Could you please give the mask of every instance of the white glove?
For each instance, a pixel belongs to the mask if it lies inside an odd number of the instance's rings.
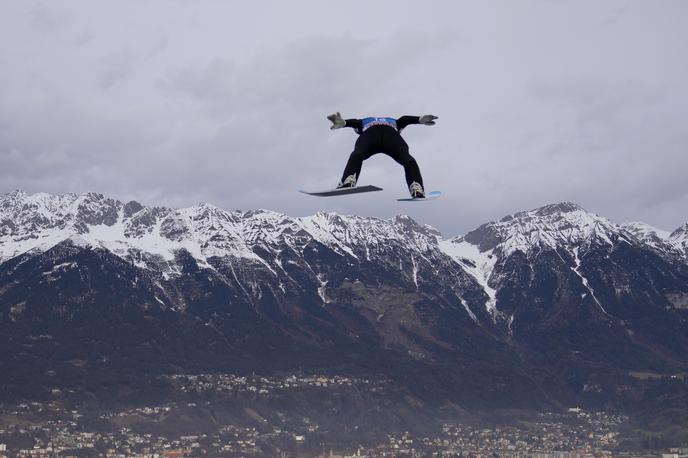
[[[331,126],[331,130],[342,128],[346,126],[346,122],[341,116],[340,112],[337,112],[326,117],[330,121],[334,124]]]
[[[438,117],[433,115],[424,115],[419,118],[419,123],[425,125],[435,125],[435,119],[438,119]]]

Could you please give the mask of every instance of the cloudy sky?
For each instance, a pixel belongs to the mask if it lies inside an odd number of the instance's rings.
[[[227,209],[267,208],[297,216],[324,210],[387,217],[404,212],[453,236],[512,212],[567,199],[618,222],[640,220],[670,230],[688,221],[688,61],[686,57],[688,1],[569,0],[437,1],[388,0],[333,2],[319,0],[265,1],[4,1],[0,4],[0,193],[17,189],[57,193],[95,191],[123,200],[135,199],[145,204],[186,206],[205,201]],[[350,129],[331,131],[326,116],[338,110],[346,117],[436,114],[437,126],[409,126],[403,133],[421,167],[428,190],[443,190],[443,198],[429,203],[397,203],[395,198],[407,196],[402,169],[387,156],[378,155],[365,162],[360,182],[383,186],[386,191],[353,197],[317,198],[296,193],[298,189],[330,188],[337,182],[357,135]]]

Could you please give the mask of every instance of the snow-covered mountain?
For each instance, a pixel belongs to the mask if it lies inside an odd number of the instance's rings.
[[[673,233],[661,230],[640,222],[617,224],[585,210],[578,205],[570,202],[562,202],[506,216],[499,221],[487,223],[462,237],[452,238],[451,243],[467,243],[477,247],[482,252],[490,252],[503,257],[507,257],[516,252],[532,255],[547,249],[564,249],[574,255],[574,250],[584,251],[592,245],[603,245],[612,246],[619,243],[645,246],[666,252],[671,251],[685,256],[685,252],[680,240],[685,240],[685,233],[678,229]]]
[[[596,243],[612,244],[619,240],[630,242],[621,228],[608,220],[588,212],[576,204],[566,202],[545,206],[534,210],[521,212],[507,216],[498,221],[485,224],[463,237],[464,241],[478,246],[481,251],[494,251],[502,256],[508,256],[517,251],[531,253],[545,249],[556,249],[564,247],[578,247]]]
[[[622,227],[635,236],[640,241],[659,250],[663,250],[667,248],[667,244],[671,233],[657,228],[642,222],[630,222],[622,224]]]
[[[688,222],[682,226],[671,233],[667,239],[668,242],[680,252],[684,254],[684,256],[688,256]]]
[[[464,371],[476,366],[502,374],[503,388],[533,387],[519,368],[536,358],[539,365],[564,361],[586,373],[589,367],[608,367],[610,371],[688,368],[688,264],[686,257],[688,226],[667,233],[640,223],[616,224],[567,201],[513,214],[461,236],[447,238],[434,229],[405,216],[384,219],[323,213],[297,218],[266,210],[228,211],[206,204],[180,209],[125,203],[93,193],[56,195],[16,192],[0,195],[0,332],[10,349],[32,336],[49,335],[74,354],[93,329],[106,329],[98,339],[99,357],[116,358],[112,351],[121,352],[122,332],[131,336],[131,352],[150,352],[150,359],[184,367],[192,349],[213,349],[192,354],[194,359],[212,367],[225,364],[272,367],[345,364],[392,368],[382,361],[394,360],[399,365],[429,365],[462,386]],[[471,386],[466,393],[494,388]]]
[[[486,299],[481,309],[494,319],[500,314],[497,299],[500,265],[517,252],[532,260],[545,250],[567,255],[572,263],[571,267],[587,290],[593,295],[588,279],[581,273],[582,257],[594,247],[611,247],[622,244],[652,249],[667,257],[685,257],[688,252],[688,224],[671,233],[640,223],[617,224],[587,211],[573,203],[565,202],[509,215],[496,222],[487,223],[465,235],[445,239],[436,229],[421,225],[404,215],[389,220],[323,213],[297,218],[266,210],[228,211],[206,204],[180,209],[144,206],[134,201],[124,203],[95,193],[54,195],[43,193],[30,195],[22,191],[0,195],[0,263],[26,253],[41,253],[66,240],[80,246],[104,249],[141,268],[161,273],[166,278],[182,273],[176,260],[180,251],[188,253],[203,268],[218,269],[218,260],[225,259],[265,269],[277,278],[285,272],[284,262],[296,263],[294,256],[302,259],[309,244],[314,243],[351,262],[380,262],[398,267],[402,276],[409,277],[417,288],[421,263],[426,262],[428,269],[445,256],[482,289]],[[327,272],[310,271],[319,284],[319,295],[326,301],[323,295]],[[476,314],[458,294],[470,316],[477,322]]]
[[[438,232],[427,226],[421,226],[404,216],[389,220],[321,213],[309,217],[295,218],[267,210],[239,211],[226,211],[208,204],[181,209],[162,207],[145,207],[136,202],[123,203],[94,193],[54,195],[42,193],[28,195],[20,190],[0,196],[0,262],[30,251],[45,251],[63,240],[70,239],[79,244],[106,249],[119,256],[139,262],[141,255],[148,255],[162,261],[172,262],[178,250],[184,249],[205,266],[211,267],[207,260],[213,257],[233,257],[264,261],[256,252],[257,247],[264,248],[279,259],[276,247],[284,246],[298,251],[309,241],[316,241],[330,248],[336,253],[357,258],[379,254],[392,244],[402,243],[411,250],[422,252],[437,244]]]
[[[478,279],[490,298],[488,306],[493,315],[499,314],[496,305],[497,279],[492,276],[496,266],[515,253],[521,253],[530,258],[535,257],[544,250],[569,251],[579,264],[578,251],[594,243],[612,244],[616,241],[621,240],[628,242],[629,238],[623,230],[606,219],[590,213],[573,203],[565,202],[558,204],[548,205],[534,210],[521,212],[507,216],[496,222],[486,223],[470,233],[441,242],[442,249]],[[511,324],[513,315],[509,319]]]
[[[622,223],[622,227],[634,235],[639,240],[645,244],[652,247],[666,255],[688,258],[688,224],[683,225],[672,232],[662,230],[641,222]]]
[[[209,266],[207,258],[227,256],[263,261],[255,252],[255,247],[272,249],[283,244],[295,250],[300,249],[306,240],[314,240],[330,248],[337,253],[355,258],[383,254],[388,245],[403,244],[410,252],[423,252],[437,247],[473,272],[477,272],[472,263],[488,271],[496,256],[507,257],[515,252],[530,254],[546,249],[584,250],[592,243],[611,245],[620,242],[645,245],[663,251],[673,251],[685,255],[688,249],[688,223],[672,232],[664,231],[640,222],[617,224],[587,211],[573,203],[565,202],[509,215],[496,222],[487,223],[466,235],[444,240],[439,232],[429,226],[422,226],[404,215],[390,220],[374,218],[322,213],[307,217],[296,218],[268,210],[226,211],[208,204],[181,209],[162,207],[145,207],[134,201],[124,203],[95,193],[54,195],[43,193],[29,195],[22,191],[0,195],[0,262],[30,251],[43,251],[66,239],[89,246],[104,248],[119,256],[140,262],[142,253],[170,263],[178,250],[185,249],[204,265]]]

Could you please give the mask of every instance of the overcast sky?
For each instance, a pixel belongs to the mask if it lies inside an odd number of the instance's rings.
[[[206,201],[227,209],[267,208],[300,217],[322,210],[387,217],[405,213],[452,236],[512,212],[568,199],[617,222],[641,220],[669,231],[688,221],[688,1],[535,1],[301,1],[4,1],[0,2],[0,193],[17,189],[57,193],[96,191],[121,200],[135,199],[147,205],[187,206]],[[353,197],[315,198],[295,192],[299,189],[330,188],[337,183],[357,135],[350,129],[331,131],[326,116],[336,110],[349,117],[436,114],[437,126],[409,126],[403,133],[421,167],[427,190],[443,190],[443,198],[429,203],[397,203],[395,198],[407,196],[402,168],[385,155],[377,155],[365,162],[359,183],[383,186],[386,191]]]

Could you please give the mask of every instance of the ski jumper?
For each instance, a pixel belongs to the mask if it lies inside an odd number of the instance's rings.
[[[403,116],[397,119],[382,117],[372,117],[360,119],[347,119],[345,127],[352,127],[359,135],[345,168],[341,182],[353,173],[358,180],[362,166],[362,162],[377,153],[383,153],[389,156],[404,167],[407,185],[416,182],[422,185],[422,179],[417,162],[410,154],[408,145],[400,134],[401,130],[409,124],[419,124],[419,116]]]

